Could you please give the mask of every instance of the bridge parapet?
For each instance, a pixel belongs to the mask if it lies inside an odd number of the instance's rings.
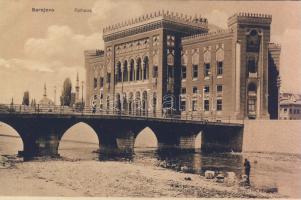
[[[122,110],[112,109],[109,110],[103,109],[102,110],[89,107],[84,107],[80,108],[63,106],[50,106],[40,105],[32,106],[0,104],[0,114],[9,114],[13,115],[20,114],[25,116],[28,115],[46,115],[69,116],[84,116],[88,118],[108,117],[111,118],[134,118],[138,120],[157,120],[166,121],[171,120],[175,122],[182,123],[194,123],[216,125],[233,125],[235,126],[244,124],[244,120],[235,120],[231,119],[231,116],[225,117],[208,117],[204,116],[202,112],[194,113],[176,114],[172,112],[161,111],[151,112],[153,111],[140,110],[136,112],[131,112]]]

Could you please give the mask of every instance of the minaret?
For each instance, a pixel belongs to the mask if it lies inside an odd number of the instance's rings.
[[[79,92],[80,88],[79,83],[79,76],[77,72],[76,85],[75,89],[76,93],[75,102],[79,102]]]
[[[54,86],[54,105],[56,105],[56,86]]]
[[[46,83],[44,83],[44,92],[43,96],[46,97],[47,97],[47,92]]]

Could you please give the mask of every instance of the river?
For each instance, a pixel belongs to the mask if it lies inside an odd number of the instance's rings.
[[[186,173],[193,173],[203,175],[206,170],[211,170],[225,172],[234,172],[238,178],[243,173],[243,162],[246,157],[251,161],[251,174],[250,178],[252,187],[261,189],[266,188],[277,188],[279,193],[294,198],[301,198],[301,155],[295,155],[276,153],[214,153],[207,154],[197,150],[194,152],[186,152],[173,149],[169,149],[164,151],[153,148],[135,148],[134,154],[124,156],[122,155],[114,159],[121,161],[130,159],[133,162],[137,163],[142,162],[152,166],[154,160],[158,162],[163,162],[171,170],[180,170],[183,165],[187,167]],[[64,145],[60,146],[59,154],[63,157],[82,160],[98,160],[101,162],[106,159],[94,151],[98,149],[98,144],[94,142],[83,142],[68,140],[70,141],[64,141]],[[0,155],[11,154],[20,150],[20,138],[15,136],[2,135],[0,137]]]

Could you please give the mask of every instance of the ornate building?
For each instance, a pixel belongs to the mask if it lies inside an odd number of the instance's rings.
[[[270,44],[270,27],[272,19],[271,15],[243,13],[236,14],[228,19],[228,29],[214,32],[209,31],[207,19],[199,17],[189,17],[185,15],[171,12],[160,11],[103,28],[103,37],[105,44],[104,50],[91,50],[85,51],[86,83],[86,102],[95,105],[101,110],[116,110],[131,114],[147,115],[171,111],[180,114],[184,117],[198,116],[210,119],[242,119],[246,118],[253,119],[267,119],[273,116],[277,117],[278,97],[277,79],[279,72],[279,63],[273,61],[279,59],[280,46]],[[279,52],[271,54],[271,47],[274,52]]]

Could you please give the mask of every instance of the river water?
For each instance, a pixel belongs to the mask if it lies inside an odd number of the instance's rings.
[[[186,173],[194,173],[203,175],[206,170],[211,170],[225,172],[234,172],[238,179],[243,172],[243,162],[246,157],[251,161],[251,174],[250,179],[252,187],[260,189],[273,188],[277,188],[279,193],[294,198],[301,198],[301,155],[294,155],[274,153],[203,153],[199,150],[192,152],[188,152],[180,151],[175,149],[161,150],[154,148],[135,148],[134,154],[121,155],[113,158],[119,161],[130,160],[135,163],[143,163],[147,165],[152,165],[155,163],[165,163],[166,167],[172,170],[179,170],[186,165]],[[98,160],[100,161],[108,159],[94,152],[99,147],[97,143],[73,141],[65,141],[64,144],[60,148],[59,152],[62,157],[81,160]],[[20,143],[20,138],[10,136],[0,135],[0,154],[14,154],[17,150],[17,143]]]

